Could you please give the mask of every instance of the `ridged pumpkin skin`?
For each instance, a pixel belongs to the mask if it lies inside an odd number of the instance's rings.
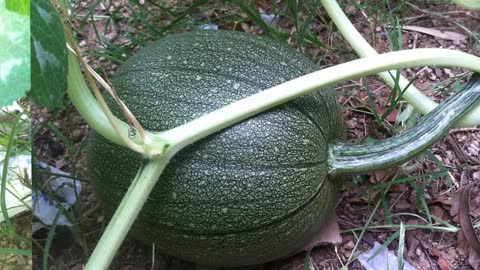
[[[334,206],[340,179],[328,179],[326,162],[329,144],[335,140],[344,139],[344,129],[338,104],[330,91],[322,90],[282,105],[210,136],[180,151],[170,162],[149,198],[133,228],[133,236],[148,243],[156,242],[156,248],[162,252],[190,261],[210,265],[237,266],[263,263],[297,252],[308,243],[324,221],[325,216]],[[127,62],[112,81],[119,95],[145,129],[158,131],[170,129],[242,98],[318,69],[312,62],[292,49],[274,40],[243,33],[223,31],[199,31],[168,36],[142,50]],[[111,143],[92,131],[88,153],[88,170],[98,197],[109,214],[113,213],[137,172],[142,159],[137,154]]]

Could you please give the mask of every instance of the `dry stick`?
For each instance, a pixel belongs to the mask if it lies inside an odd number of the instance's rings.
[[[88,70],[91,74],[106,90],[115,100],[117,103],[121,108],[124,114],[124,115],[129,121],[139,132],[144,142],[147,140],[146,132],[128,108],[124,103],[119,97],[116,92],[114,88],[109,84],[94,70],[90,66],[86,64]]]
[[[448,17],[440,13],[424,10],[417,6],[409,2],[406,2],[406,4],[417,10],[427,14],[433,15],[444,19],[447,19],[448,21],[453,23],[459,27],[467,33],[476,40],[479,41],[480,41],[472,31],[471,31],[461,24],[456,22]]]
[[[457,128],[450,131],[449,134],[452,134],[462,132],[475,132],[480,131],[480,128],[474,127],[470,128]]]
[[[67,46],[71,51],[73,48],[74,53],[84,69],[87,81],[89,84],[91,89],[102,109],[106,115],[109,121],[117,133],[127,146],[133,150],[139,153],[145,153],[144,149],[139,145],[130,140],[121,130],[117,124],[115,120],[113,115],[96,85],[96,84],[88,66],[83,60],[75,40],[67,27],[63,25],[65,33],[70,43],[71,47]],[[133,115],[129,114],[134,118]]]

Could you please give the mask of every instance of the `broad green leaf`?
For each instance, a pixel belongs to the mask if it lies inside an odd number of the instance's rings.
[[[36,105],[48,107],[50,110],[63,105],[63,98],[67,85],[67,52],[65,38],[62,23],[59,14],[49,1],[41,0],[31,0],[32,40],[31,46],[32,56],[31,62],[32,66],[32,86],[31,96]]]
[[[30,14],[30,0],[6,0],[6,9],[20,14],[23,15],[29,16]]]
[[[0,0],[0,108],[12,104],[13,101],[23,96],[30,88],[30,48],[29,44],[30,38],[30,21],[29,16],[20,15],[19,13],[7,10],[5,0]]]

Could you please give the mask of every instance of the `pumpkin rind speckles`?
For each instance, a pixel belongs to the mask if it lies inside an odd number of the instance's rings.
[[[345,136],[339,107],[332,93],[325,89],[277,107],[210,136],[180,151],[172,160],[165,170],[132,229],[134,236],[146,242],[156,241],[161,252],[203,264],[234,266],[262,263],[296,252],[306,244],[318,229],[328,210],[333,208],[339,180],[328,179],[327,156],[328,144]],[[200,31],[169,36],[143,49],[129,60],[112,81],[119,95],[144,127],[149,130],[161,131],[175,127],[228,104],[283,82],[317,70],[316,66],[294,50],[276,41],[243,33],[220,31]],[[90,138],[88,157],[89,173],[99,198],[108,213],[113,213],[136,173],[141,161],[139,155],[115,145],[93,132]],[[112,105],[116,115],[121,116],[116,106]]]

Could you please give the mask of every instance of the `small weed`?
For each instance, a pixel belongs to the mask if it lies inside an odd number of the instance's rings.
[[[0,199],[0,214],[3,220],[0,225],[0,269],[24,269],[31,268],[32,263],[31,258],[32,254],[31,233],[31,213],[27,210],[31,208],[29,200],[30,195],[23,195],[23,186],[30,187],[30,172],[26,171],[22,171],[23,165],[12,165],[14,159],[20,159],[18,155],[30,155],[30,125],[29,120],[24,120],[24,113],[20,113],[12,116],[10,121],[1,121],[0,126],[0,161],[2,169],[0,173],[1,181],[0,188],[1,192]],[[6,199],[10,197],[19,201],[19,205],[6,205],[11,202]],[[19,212],[15,209],[24,209],[28,211],[22,214],[23,210]],[[21,192],[17,191],[22,188]]]

